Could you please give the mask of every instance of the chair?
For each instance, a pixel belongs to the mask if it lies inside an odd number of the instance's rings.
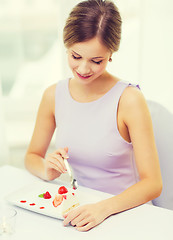
[[[159,157],[163,183],[163,189],[161,195],[157,198],[152,201],[154,205],[165,208],[173,210],[173,141],[172,143],[173,137],[173,114],[160,104],[153,101],[147,101],[149,109],[151,114],[153,125],[154,134]]]

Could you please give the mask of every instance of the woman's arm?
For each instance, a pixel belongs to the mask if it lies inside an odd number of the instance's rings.
[[[123,193],[116,197],[116,201],[122,202],[118,204],[119,208],[116,210],[122,211],[129,208],[136,206],[149,201],[159,196],[161,192],[162,188],[162,181],[159,162],[154,136],[151,116],[146,102],[141,91],[136,88],[132,87],[128,87],[124,92],[120,100],[119,106],[119,110],[120,118],[124,125],[128,130],[128,131],[133,147],[135,159],[136,164],[140,179],[140,181],[123,192]],[[126,198],[128,200],[126,203]]]
[[[97,225],[101,222],[107,217],[111,215],[137,206],[145,203],[159,196],[161,192],[162,188],[162,181],[158,157],[153,133],[152,122],[150,114],[145,100],[142,94],[138,89],[132,87],[128,87],[124,92],[120,100],[119,107],[119,119],[121,119],[121,125],[124,125],[124,129],[127,128],[129,136],[133,145],[136,164],[139,173],[140,181],[127,189],[118,195],[105,200],[99,202],[95,204],[91,204],[84,206],[82,206],[70,212],[65,216],[64,225],[67,225],[70,221],[72,225],[76,225],[76,228],[80,231],[85,231]]]
[[[135,189],[141,192],[141,196],[137,196],[138,201],[140,205],[141,204],[151,200],[159,196],[161,192],[162,188],[162,180],[159,162],[154,136],[151,116],[146,102],[143,95],[139,89],[132,87],[128,87],[124,92],[120,101],[120,109],[124,123],[128,130],[129,134],[133,147],[135,159],[136,164],[140,179],[140,182],[129,188],[130,192],[132,188],[135,193]],[[128,199],[131,199],[130,194]],[[124,193],[128,192],[128,189]]]
[[[66,171],[65,164],[64,166],[62,156],[67,154],[68,149],[60,149],[46,156],[46,160],[45,157],[46,153],[54,132],[56,127],[55,118],[55,91],[56,85],[53,85],[46,89],[43,95],[39,108],[38,112],[35,126],[32,138],[26,153],[25,160],[25,165],[28,170],[33,174],[45,180],[52,180],[56,178]]]

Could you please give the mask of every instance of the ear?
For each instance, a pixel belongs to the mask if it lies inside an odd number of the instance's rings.
[[[109,62],[112,62],[112,53],[111,53],[109,58]]]

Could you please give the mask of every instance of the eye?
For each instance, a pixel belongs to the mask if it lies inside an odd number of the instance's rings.
[[[102,63],[103,60],[97,61],[99,62],[92,60],[92,62],[98,65]]]
[[[75,59],[80,59],[82,57],[78,57],[72,54],[72,57]]]

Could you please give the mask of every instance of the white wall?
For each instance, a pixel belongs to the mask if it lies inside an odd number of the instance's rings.
[[[8,148],[6,138],[6,128],[4,116],[3,105],[2,99],[1,84],[1,79],[0,82],[0,166],[4,164],[7,164],[9,161]]]
[[[147,98],[153,100],[157,101],[165,106],[173,113],[173,47],[173,0],[141,0],[141,52],[141,58],[140,56],[141,66],[140,72],[141,78],[141,82],[142,90]]]

